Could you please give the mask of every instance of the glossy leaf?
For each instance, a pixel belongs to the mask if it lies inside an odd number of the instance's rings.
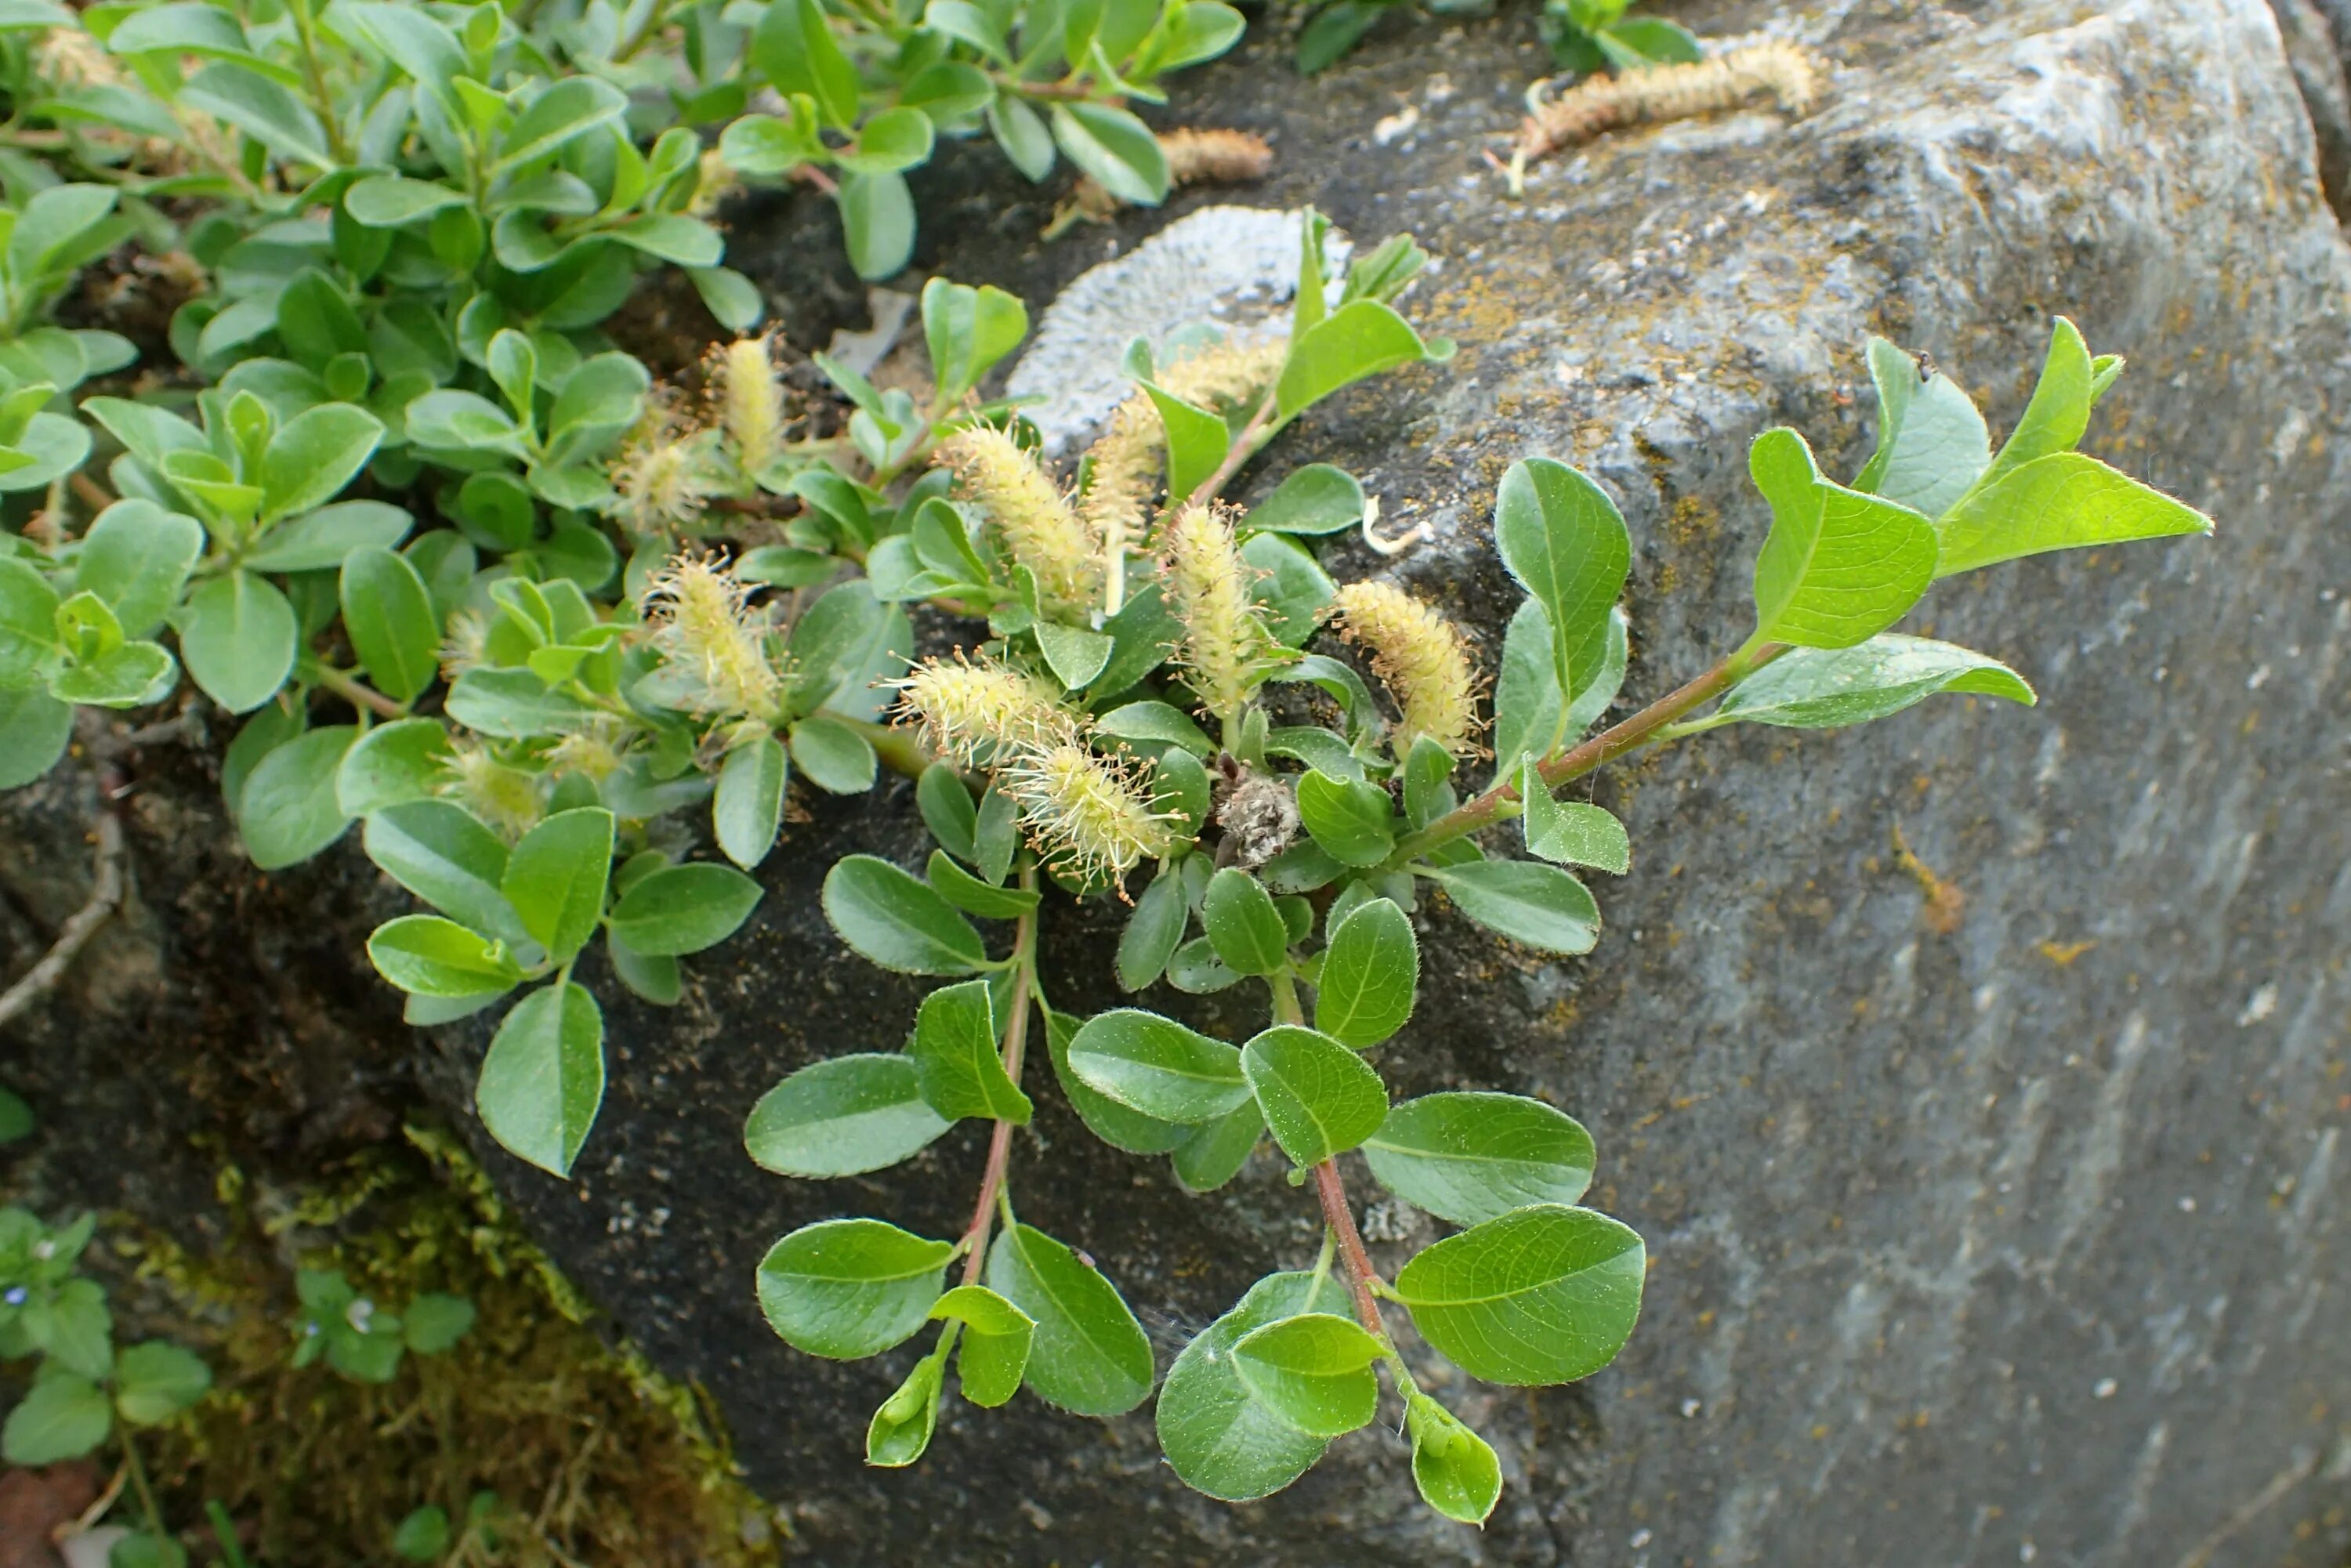
[[[1558,800],[1541,778],[1531,758],[1524,763],[1519,782],[1523,808],[1520,826],[1529,852],[1556,863],[1586,865],[1622,875],[1630,869],[1630,840],[1621,821],[1604,809],[1590,803]]]
[[[1821,476],[1807,444],[1794,431],[1780,426],[1759,436],[1750,449],[1750,472],[1772,509],[1773,522],[1753,570],[1760,639],[1807,646],[1842,648],[1864,642],[1898,621],[1919,600],[1937,571],[1937,531],[1925,517],[1903,506],[1835,485]]]
[[[336,726],[312,729],[269,752],[255,768],[240,795],[236,820],[250,859],[262,870],[276,870],[308,859],[340,838],[353,820],[338,804],[337,779],[341,762],[359,734],[352,726]]]
[[[1281,1271],[1261,1278],[1234,1307],[1194,1338],[1176,1357],[1161,1389],[1155,1413],[1156,1432],[1168,1462],[1187,1486],[1223,1501],[1248,1501],[1281,1490],[1320,1460],[1329,1441],[1301,1431],[1255,1398],[1241,1381],[1234,1362],[1233,1348],[1253,1332],[1308,1312],[1343,1313],[1347,1309],[1345,1289],[1335,1277]]]
[[[973,1116],[1027,1124],[1033,1110],[1030,1100],[1008,1076],[999,1054],[998,1033],[988,981],[977,979],[934,990],[921,1003],[908,1053],[916,1066],[922,1097],[938,1114],[949,1121]]]
[[[1553,680],[1559,691],[1573,692],[1578,673],[1598,665],[1604,653],[1610,612],[1623,591],[1630,562],[1630,539],[1622,517],[1611,498],[1578,469],[1541,457],[1512,465],[1498,490],[1494,529],[1496,544],[1507,570],[1543,608],[1551,637]],[[1531,749],[1546,756],[1561,736]]]
[[[470,998],[499,995],[521,981],[524,974],[503,946],[467,927],[437,915],[402,916],[376,928],[367,942],[368,956],[380,975],[402,991],[441,998]]]
[[[1991,657],[1949,643],[1886,632],[1854,648],[1840,650],[1795,649],[1747,677],[1728,695],[1714,716],[1792,728],[1831,728],[1887,716],[1941,692],[1998,697],[2032,706],[2037,699],[2031,686],[2012,670]]]
[[[1019,1390],[1032,1346],[1036,1327],[1035,1320],[999,1293],[982,1285],[960,1285],[947,1291],[933,1306],[929,1315],[935,1320],[955,1320],[964,1325],[957,1368],[964,1397],[976,1406],[991,1408],[1007,1403]]]
[[[602,808],[579,808],[554,813],[527,832],[508,855],[500,888],[517,915],[525,930],[559,964],[572,957],[593,934],[603,910],[614,840],[614,815]]]
[[[1110,1281],[1061,1243],[1028,1225],[1016,1223],[999,1236],[990,1251],[986,1283],[1034,1320],[1036,1328],[1025,1376],[1026,1385],[1049,1403],[1075,1414],[1100,1416],[1118,1415],[1139,1405],[1151,1393],[1155,1366],[1148,1340]]]
[[[558,1176],[567,1176],[594,1121],[605,1086],[602,1015],[590,992],[575,983],[564,982],[533,990],[507,1012],[493,1040],[476,1083],[475,1103],[486,1129],[511,1154]]]
[[[719,772],[713,802],[714,832],[723,853],[746,871],[758,867],[774,845],[778,830],[789,768],[786,748],[770,734],[761,734],[728,752]]]
[[[1285,420],[1324,397],[1358,380],[1425,359],[1440,361],[1451,357],[1452,344],[1445,339],[1425,342],[1394,308],[1376,300],[1358,299],[1343,305],[1316,323],[1294,341],[1276,387],[1278,412]]]
[[[1407,1021],[1415,1005],[1419,970],[1418,946],[1409,919],[1392,900],[1378,897],[1354,906],[1332,928],[1317,981],[1314,1023],[1319,1030],[1356,1051],[1383,1043]]]
[[[943,1291],[945,1269],[955,1249],[948,1243],[922,1238],[878,1219],[832,1219],[801,1228],[778,1241],[758,1265],[758,1290],[760,1305],[771,1326],[786,1342],[809,1354],[832,1359],[861,1359],[891,1348],[917,1332]]]
[[[1304,1313],[1263,1325],[1239,1339],[1232,1347],[1235,1373],[1253,1399],[1290,1425],[1312,1437],[1331,1439],[1370,1424],[1376,1413],[1379,1385],[1372,1366],[1385,1354],[1382,1343],[1350,1318],[1335,1313]]]
[[[181,655],[193,679],[211,698],[234,714],[256,709],[281,687],[293,668],[298,629],[292,607],[277,588],[250,571],[232,570],[203,580],[182,607],[177,622]]]
[[[440,624],[426,586],[411,563],[388,549],[368,547],[354,551],[342,562],[340,591],[345,630],[374,687],[397,702],[408,702],[423,692],[436,678]]]
[[[1646,1265],[1645,1245],[1627,1226],[1587,1209],[1544,1204],[1514,1210],[1432,1245],[1414,1257],[1398,1274],[1392,1288],[1429,1344],[1468,1373],[1486,1381],[1518,1385],[1562,1384],[1588,1376],[1614,1359],[1637,1319]]]
[[[1248,1102],[1252,1092],[1243,1071],[1238,1050],[1155,1014],[1123,1008],[1095,1016],[1077,1030],[1069,1046],[1069,1069],[1083,1084],[1119,1104],[1163,1122],[1187,1124],[1213,1122]]]
[[[114,612],[125,638],[146,638],[162,625],[206,542],[204,530],[194,518],[143,500],[129,499],[113,502],[91,523],[76,560],[74,588],[97,593]]]
[[[2211,518],[2084,454],[2065,452],[2033,459],[1969,496],[1938,522],[1942,548],[1935,575],[1946,576],[2046,551],[2212,532]]]
[[[659,869],[632,884],[613,906],[610,919],[611,931],[636,953],[657,956],[679,956],[701,951],[735,934],[762,896],[759,883],[734,869],[710,862],[697,862]]]
[[[1967,393],[1946,375],[1928,370],[1888,340],[1872,337],[1865,351],[1880,409],[1877,448],[1854,484],[1854,489],[1882,496],[1937,519],[1959,499],[1991,464],[1992,453],[1984,420]]]
[[[1217,957],[1238,974],[1263,976],[1278,972],[1287,961],[1288,936],[1282,919],[1269,893],[1253,876],[1237,867],[1226,867],[1212,877],[1201,910],[1202,926]]]
[[[755,1105],[745,1126],[744,1143],[753,1161],[763,1168],[795,1177],[820,1178],[856,1175],[893,1166],[919,1152],[950,1126],[922,1097],[915,1061],[901,1054],[857,1053],[824,1060],[799,1070],[768,1091]]]
[[[1597,904],[1581,883],[1563,869],[1536,862],[1499,860],[1473,862],[1425,871],[1468,917],[1506,937],[1541,950],[1573,956],[1589,952],[1597,942],[1600,917]]]
[[[1077,1077],[1069,1061],[1069,1047],[1082,1021],[1054,1011],[1046,1014],[1047,1040],[1056,1076],[1071,1107],[1094,1134],[1114,1147],[1139,1155],[1164,1154],[1185,1143],[1194,1129],[1145,1115],[1106,1097]]]
[[[1497,1092],[1464,1092],[1432,1094],[1397,1104],[1363,1149],[1375,1177],[1395,1194],[1454,1224],[1471,1227],[1519,1207],[1537,1204],[1573,1205],[1588,1187],[1595,1159],[1590,1134],[1574,1120],[1540,1101]]]
[[[943,1363],[935,1354],[920,1359],[903,1384],[878,1407],[869,1425],[866,1447],[868,1465],[878,1468],[903,1468],[918,1461],[933,1436],[943,1382]]]
[[[1407,1427],[1413,1444],[1413,1468],[1416,1486],[1425,1500],[1441,1514],[1462,1523],[1482,1524],[1499,1500],[1502,1482],[1499,1463],[1490,1445],[1437,1402],[1416,1388],[1406,1392]]]
[[[435,718],[412,718],[379,725],[360,737],[344,755],[334,781],[337,805],[345,815],[360,818],[392,806],[433,798],[448,777],[448,764],[454,754],[446,727]]]
[[[1377,865],[1385,860],[1395,848],[1394,810],[1386,790],[1368,782],[1333,778],[1319,770],[1311,770],[1297,781],[1296,795],[1300,820],[1319,845],[1343,864],[1360,867]]]
[[[1388,1111],[1387,1092],[1376,1071],[1353,1052],[1327,1035],[1300,1026],[1277,1025],[1256,1035],[1241,1051],[1241,1066],[1275,1141],[1298,1166],[1311,1166],[1360,1145],[1377,1130]]]
[[[914,974],[958,975],[974,973],[987,964],[985,948],[977,931],[932,887],[889,862],[869,855],[849,855],[835,864],[823,883],[822,904],[826,916],[842,940],[863,957],[884,967]]]

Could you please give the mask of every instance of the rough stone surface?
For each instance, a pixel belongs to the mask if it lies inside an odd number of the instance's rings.
[[[1508,596],[1483,538],[1491,487],[1512,458],[1541,452],[1582,461],[1618,496],[1635,533],[1633,703],[1666,690],[1737,642],[1762,511],[1743,480],[1747,440],[1787,421],[1846,473],[1868,449],[1865,330],[1929,350],[2007,423],[2020,408],[2053,310],[2134,362],[2088,444],[2217,515],[2217,538],[2006,565],[1944,585],[1918,625],[2007,657],[2042,687],[2038,713],[1949,699],[1860,731],[1805,738],[1730,730],[1599,781],[1634,831],[1634,873],[1600,889],[1610,928],[1590,960],[1550,964],[1506,950],[1439,907],[1424,913],[1424,1010],[1385,1058],[1399,1093],[1476,1084],[1544,1095],[1586,1121],[1603,1155],[1593,1201],[1641,1228],[1655,1256],[1645,1321],[1618,1364],[1573,1391],[1443,1390],[1500,1448],[1510,1490],[1483,1533],[1437,1524],[1412,1500],[1403,1443],[1374,1427],[1286,1494],[1238,1509],[1187,1494],[1158,1461],[1145,1411],[1111,1423],[951,1406],[926,1460],[907,1473],[861,1466],[862,1425],[914,1352],[847,1366],[791,1353],[759,1321],[750,1278],[769,1241],[808,1219],[863,1211],[945,1236],[965,1220],[982,1149],[966,1127],[894,1173],[827,1185],[762,1176],[740,1153],[740,1120],[760,1091],[815,1057],[895,1044],[918,991],[842,952],[816,911],[822,868],[852,847],[913,861],[919,831],[904,789],[819,812],[772,862],[754,924],[704,960],[681,1009],[611,1007],[612,1091],[575,1184],[497,1168],[559,1260],[664,1367],[708,1385],[802,1559],[825,1564],[1192,1563],[2334,1564],[2344,1552],[2351,1343],[2342,1333],[2351,828],[2344,745],[2351,593],[2342,430],[2351,386],[2351,258],[2319,192],[2313,129],[2270,10],[2257,0],[1915,5],[1820,5],[1781,18],[1838,63],[1830,99],[1797,127],[1760,112],[1619,136],[1539,168],[1515,205],[1478,155],[1541,65],[1523,14],[1463,26],[1390,22],[1344,67],[1301,87],[1269,47],[1189,78],[1169,117],[1266,131],[1281,160],[1253,202],[1321,204],[1362,244],[1410,228],[1441,258],[1413,305],[1462,355],[1317,412],[1258,467],[1257,486],[1312,457],[1342,461],[1433,541],[1393,568],[1348,542],[1328,552],[1340,577],[1391,569],[1496,640]],[[1261,1270],[1312,1257],[1313,1214],[1263,1157],[1212,1199],[1087,1138],[1040,1073],[1038,1122],[1014,1161],[1022,1217],[1087,1248],[1135,1305],[1166,1360]],[[1054,194],[1008,186],[983,149],[925,175],[923,266],[1037,298],[1205,196],[1039,248]],[[803,338],[856,321],[861,295],[819,265],[831,218],[809,202],[737,224],[737,264],[768,267]],[[1047,924],[1059,1002],[1103,1008],[1115,906],[1059,906]],[[1896,834],[1965,903],[1948,930],[1896,850]],[[1761,7],[1698,5],[1679,15],[1717,37],[1776,20]],[[439,1091],[462,1107],[476,1040],[444,1044]],[[1187,1009],[1223,1033],[1254,1026],[1239,990]],[[1430,1222],[1384,1211],[1382,1232],[1426,1242]],[[324,872],[312,895],[349,912],[357,893]],[[1383,141],[1374,125],[1410,107],[1417,124]]]

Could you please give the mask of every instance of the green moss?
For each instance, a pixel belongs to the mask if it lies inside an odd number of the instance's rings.
[[[194,1521],[213,1499],[226,1506],[256,1563],[283,1568],[390,1563],[392,1531],[413,1508],[434,1502],[457,1520],[480,1490],[501,1497],[497,1545],[454,1562],[548,1568],[590,1563],[645,1568],[754,1568],[775,1561],[765,1510],[737,1479],[716,1411],[701,1390],[671,1382],[595,1332],[591,1307],[514,1226],[486,1179],[446,1129],[412,1124],[403,1141],[340,1163],[298,1192],[271,1191],[225,1161],[218,1186],[225,1207],[246,1222],[242,1233],[206,1257],[149,1232],[115,1246],[145,1284],[120,1292],[214,1366],[215,1393],[177,1427],[142,1440],[173,1519]],[[294,1268],[340,1268],[360,1290],[396,1304],[427,1290],[464,1294],[479,1309],[475,1329],[448,1354],[406,1357],[394,1381],[380,1386],[353,1384],[323,1366],[291,1367]]]

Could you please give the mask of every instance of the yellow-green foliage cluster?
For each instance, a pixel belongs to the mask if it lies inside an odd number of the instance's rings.
[[[320,1568],[396,1562],[388,1546],[402,1519],[420,1504],[440,1504],[456,1521],[479,1490],[501,1496],[497,1545],[464,1561],[508,1568],[561,1568],[590,1563],[644,1568],[760,1568],[775,1560],[762,1506],[735,1477],[720,1427],[700,1392],[664,1379],[590,1327],[590,1308],[508,1218],[486,1178],[446,1132],[412,1125],[405,1141],[329,1170],[319,1188],[290,1197],[251,1192],[242,1172],[224,1167],[221,1197],[253,1223],[217,1254],[201,1258],[152,1236],[122,1246],[175,1317],[174,1331],[214,1367],[215,1393],[178,1425],[150,1438],[149,1455],[173,1520],[194,1521],[209,1499],[225,1504],[258,1563]],[[293,1369],[292,1266],[340,1268],[360,1291],[396,1303],[427,1290],[465,1294],[479,1310],[475,1328],[447,1354],[405,1357],[397,1378],[381,1386],[350,1382],[322,1364]]]

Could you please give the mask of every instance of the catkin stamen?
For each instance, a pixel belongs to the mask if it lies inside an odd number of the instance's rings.
[[[1387,583],[1367,580],[1349,584],[1338,591],[1336,607],[1340,634],[1369,651],[1374,671],[1395,700],[1400,716],[1393,750],[1399,758],[1407,755],[1415,739],[1425,735],[1457,755],[1468,752],[1476,726],[1475,683],[1467,646],[1458,630],[1429,606]]]
[[[1176,654],[1196,693],[1211,711],[1228,723],[1238,717],[1258,681],[1280,654],[1280,645],[1267,627],[1249,591],[1251,570],[1242,560],[1228,517],[1216,507],[1186,504],[1179,507],[1162,530],[1163,581],[1170,604],[1184,630]]]
[[[955,659],[930,659],[919,664],[895,684],[901,716],[917,726],[926,748],[968,768],[997,753],[1022,747],[1047,747],[1074,742],[1081,734],[1081,719],[1062,704],[1057,692],[1042,680],[987,657],[969,659],[960,656]]]
[[[652,579],[640,603],[653,645],[663,654],[684,709],[706,716],[768,716],[777,708],[783,681],[765,652],[765,626],[758,622],[747,603],[750,589],[714,557],[681,553]]]
[[[1021,752],[998,772],[998,781],[1021,809],[1023,820],[1041,854],[1064,875],[1081,883],[1120,878],[1144,860],[1164,857],[1175,846],[1172,819],[1155,808],[1143,777],[1132,762],[1101,756],[1081,742]]]
[[[783,386],[776,359],[772,333],[737,340],[713,352],[710,372],[713,409],[739,473],[756,476],[781,455],[788,421]]]

